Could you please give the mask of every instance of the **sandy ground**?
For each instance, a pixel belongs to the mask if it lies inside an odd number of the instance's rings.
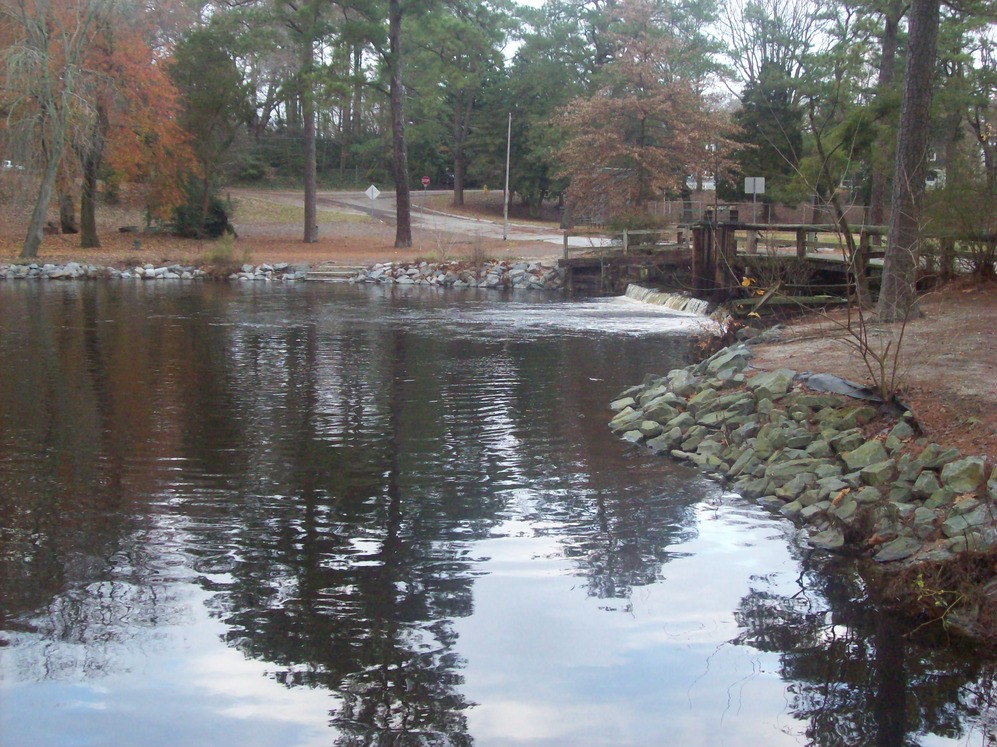
[[[296,194],[242,190],[233,192],[237,238],[229,244],[120,233],[118,226],[141,224],[141,212],[126,207],[102,209],[99,219],[103,248],[81,250],[74,235],[46,235],[38,262],[80,261],[108,265],[151,263],[204,264],[222,257],[233,264],[283,261],[366,266],[380,261],[440,260],[482,258],[539,258],[555,261],[561,250],[557,245],[538,241],[485,238],[471,224],[463,233],[416,227],[412,248],[395,249],[393,223],[320,201],[319,242],[305,245],[301,240],[300,200]],[[906,324],[870,329],[870,349],[876,354],[896,349],[898,336],[903,333],[898,360],[886,355],[902,393],[901,398],[913,410],[924,433],[933,440],[957,446],[966,454],[984,454],[997,465],[997,284],[979,285],[963,282],[927,296],[923,303],[925,317]],[[842,329],[848,320],[842,311],[830,317],[813,316],[790,323],[781,342],[757,347],[756,366],[762,368],[787,367],[798,371],[829,372],[869,386],[873,381],[865,362],[852,343],[856,336]],[[0,261],[14,261],[20,250],[27,210],[15,191],[0,189]],[[536,229],[556,233],[556,225]]]
[[[959,447],[965,454],[986,455],[992,464],[997,464],[997,284],[972,284],[965,281],[926,295],[921,304],[925,315],[904,325],[867,325],[870,355],[862,357],[857,346],[862,328],[853,315],[852,326],[859,336],[845,328],[848,324],[848,315],[841,310],[828,316],[812,315],[789,324],[780,343],[758,346],[754,365],[768,369],[782,367],[803,371],[832,373],[871,387],[880,379],[878,357],[886,362],[888,377],[893,377],[900,391],[900,400],[914,412],[923,433],[932,440]]]

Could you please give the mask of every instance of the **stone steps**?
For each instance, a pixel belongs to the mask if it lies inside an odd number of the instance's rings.
[[[354,265],[340,265],[333,263],[324,263],[310,270],[306,275],[305,280],[310,281],[333,282],[348,282],[354,279],[358,273],[366,269],[366,266]]]

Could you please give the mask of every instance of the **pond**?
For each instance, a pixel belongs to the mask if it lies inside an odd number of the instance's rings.
[[[695,319],[623,299],[567,299],[539,294],[308,284],[39,283],[0,283],[0,742],[4,745],[241,745],[988,745],[995,741],[995,665],[970,652],[927,647],[869,601],[854,566],[804,549],[793,526],[680,465],[629,446],[607,429],[609,400],[645,375],[685,364]]]

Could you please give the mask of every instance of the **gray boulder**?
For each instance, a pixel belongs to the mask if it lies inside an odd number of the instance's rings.
[[[860,470],[873,464],[884,462],[890,457],[880,441],[868,441],[854,450],[846,452],[841,455],[850,470]]]
[[[747,386],[751,391],[755,392],[756,399],[769,398],[784,394],[789,390],[792,385],[796,373],[788,369],[778,369],[776,370],[762,373],[748,379]]]
[[[941,480],[943,486],[957,493],[968,493],[977,490],[983,482],[985,471],[985,463],[983,457],[971,457],[948,463],[941,469]]]

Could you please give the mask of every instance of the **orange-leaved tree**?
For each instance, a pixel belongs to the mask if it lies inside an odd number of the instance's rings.
[[[652,21],[664,8],[646,0],[626,0],[619,5],[610,36],[610,57],[600,71],[593,95],[576,99],[557,115],[555,123],[563,129],[564,141],[558,153],[562,174],[571,180],[567,193],[572,211],[592,214],[606,220],[619,220],[639,213],[645,204],[667,193],[679,193],[690,173],[728,173],[733,166],[728,155],[735,147],[727,135],[729,118],[700,91],[698,83],[681,76],[684,63],[677,40],[666,31],[667,24]]]
[[[18,141],[39,175],[38,190],[21,254],[25,258],[37,257],[45,220],[58,175],[82,174],[82,245],[97,246],[93,209],[98,176],[105,161],[117,170],[120,178],[146,180],[155,212],[165,214],[178,202],[180,175],[193,164],[183,131],[176,123],[176,94],[165,72],[165,63],[148,44],[147,10],[142,5],[102,0],[0,0],[0,18],[4,45],[0,66],[3,74],[2,105],[7,113],[7,137]]]
[[[99,246],[94,215],[98,178],[103,172],[114,180],[142,185],[149,217],[167,219],[175,207],[185,201],[184,182],[196,165],[188,134],[178,123],[178,93],[167,72],[168,60],[154,52],[150,42],[154,33],[143,15],[129,17],[121,16],[102,26],[88,52],[89,67],[97,72],[91,135],[78,148],[82,173],[81,204],[81,246]]]

